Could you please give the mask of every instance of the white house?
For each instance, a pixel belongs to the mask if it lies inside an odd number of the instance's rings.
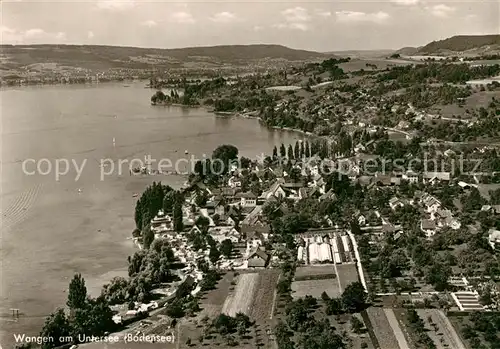
[[[402,175],[402,178],[410,183],[418,183],[418,174],[410,170],[407,171],[407,172]]]
[[[232,176],[228,181],[228,186],[232,188],[237,188],[241,187],[242,184],[240,179],[238,177],[234,176]]]
[[[396,197],[394,197],[389,200],[389,206],[390,206],[392,210],[396,210],[399,207],[404,207],[404,203],[399,199]]]
[[[499,230],[491,229],[489,230],[489,234],[488,241],[489,243],[493,249],[499,249],[500,247],[500,232]]]
[[[208,234],[212,236],[213,239],[219,243],[227,239],[231,240],[234,243],[238,243],[240,238],[240,233],[233,227],[223,227],[217,226],[219,227],[213,227],[208,230]]]

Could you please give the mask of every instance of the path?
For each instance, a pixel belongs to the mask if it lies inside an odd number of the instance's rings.
[[[384,309],[385,314],[394,334],[398,343],[400,349],[410,349],[410,347],[399,325],[399,323],[395,316],[394,311],[391,309]]]

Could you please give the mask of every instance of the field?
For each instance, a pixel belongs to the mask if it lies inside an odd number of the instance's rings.
[[[317,279],[322,279],[330,276],[331,279],[336,278],[336,274],[335,270],[334,265],[331,264],[327,265],[314,265],[296,268],[295,275],[295,280],[297,281]]]
[[[356,266],[355,264],[344,264],[338,265],[328,264],[330,265],[312,266],[296,268],[295,279],[292,283],[292,297],[295,299],[304,298],[306,295],[310,295],[316,298],[320,298],[324,290],[330,297],[339,297],[349,284],[359,281]]]
[[[375,335],[379,345],[379,349],[395,349],[399,348],[398,341],[396,338],[389,322],[383,308],[372,307],[367,309],[367,313],[371,324],[370,328],[371,327]]]
[[[385,314],[394,334],[399,345],[399,347],[405,349],[410,347],[407,341],[393,310],[394,309],[387,308],[385,309],[384,310]]]
[[[218,334],[208,334],[208,323],[220,313],[225,313],[232,316],[239,312],[247,314],[255,323],[244,336],[236,335],[231,336],[237,343],[236,348],[253,349],[257,347],[273,349],[273,343],[270,337],[270,332],[273,327],[273,321],[271,315],[275,298],[276,285],[279,277],[279,270],[263,270],[258,272],[244,273],[236,276],[231,272],[225,274],[215,290],[210,291],[202,297],[201,302],[202,311],[196,317],[182,320],[178,334],[179,348],[209,348],[216,347],[222,349],[234,347],[227,339]],[[189,338],[191,342],[190,347],[185,343]],[[200,336],[205,336],[201,343]],[[207,317],[211,320],[206,321]]]
[[[255,273],[248,273],[246,274],[241,274],[237,279],[237,284],[233,294],[230,294],[226,299],[222,308],[222,313],[232,316],[234,316],[238,313],[243,313],[250,316],[252,310],[252,306],[259,279],[259,274]]]
[[[410,62],[399,60],[375,59],[363,59],[359,60],[351,60],[350,62],[344,63],[339,64],[339,67],[343,69],[345,72],[349,72],[356,71],[363,69],[366,71],[377,70],[382,70],[386,69],[391,66],[398,66],[412,64],[412,62]],[[375,69],[371,68],[370,65],[374,65],[378,68]]]
[[[470,115],[466,114],[466,110],[471,109],[483,107],[487,107],[491,101],[493,97],[497,99],[500,97],[500,91],[482,91],[473,93],[473,94],[465,99],[464,107],[459,107],[456,103],[448,105],[443,105],[435,106],[434,108],[440,111],[443,117],[451,118],[455,116],[456,117],[460,117],[464,120],[470,119]]]
[[[336,269],[338,273],[338,279],[339,279],[342,290],[343,291],[350,284],[359,281],[358,274],[356,266],[356,264],[352,263],[350,264],[340,264],[336,265]]]
[[[324,279],[320,280],[314,280],[294,281],[291,286],[292,290],[292,297],[295,299],[303,298],[307,295],[311,295],[315,298],[321,298],[321,294],[325,291],[330,298],[335,298],[340,297],[342,292],[339,283],[338,279]]]
[[[266,270],[259,273],[259,277],[257,289],[250,316],[250,318],[258,322],[266,321],[266,320],[270,319],[273,308],[273,304],[275,300],[276,286],[279,276],[279,272],[275,270]]]
[[[436,345],[437,349],[453,348],[454,349],[465,349],[465,347],[450,321],[442,311],[437,309],[418,309],[417,312],[420,317],[425,322],[425,326],[428,330],[428,334]]]
[[[217,289],[211,291],[203,295],[200,300],[200,306],[203,310],[198,314],[198,318],[200,319],[206,316],[212,318],[221,312],[224,304],[232,286],[231,284],[235,278],[233,272],[227,272],[217,284]]]

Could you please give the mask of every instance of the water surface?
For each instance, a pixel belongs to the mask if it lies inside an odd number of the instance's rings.
[[[234,144],[244,156],[254,158],[263,152],[270,153],[276,144],[293,142],[303,136],[291,132],[268,129],[251,119],[217,117],[201,109],[187,109],[176,107],[155,107],[150,105],[151,90],[144,88],[144,83],[135,83],[126,88],[121,84],[103,84],[91,86],[51,86],[4,90],[0,92],[2,118],[1,149],[2,174],[1,179],[2,237],[0,249],[1,259],[0,326],[3,346],[10,347],[13,343],[13,333],[37,334],[46,315],[65,303],[67,286],[74,273],[82,273],[91,292],[98,295],[101,285],[116,275],[124,275],[126,271],[126,258],[135,251],[129,238],[134,227],[133,210],[135,203],[134,193],[139,193],[151,182],[160,177],[131,177],[128,172],[100,179],[100,159],[143,159],[146,153],[157,159],[168,158],[173,161],[184,156],[184,150],[199,157],[203,154],[210,155],[212,150],[220,144]],[[57,182],[53,173],[46,175],[25,175],[21,165],[27,159],[45,159],[54,166],[56,159],[67,159],[79,165],[86,161],[79,181],[74,181],[77,173],[73,168]],[[178,187],[184,182],[184,178],[168,176],[161,177],[162,182]],[[19,308],[22,316],[14,321],[9,313],[10,308]],[[37,168],[30,163],[27,170],[31,172]],[[47,164],[40,168],[45,172]]]

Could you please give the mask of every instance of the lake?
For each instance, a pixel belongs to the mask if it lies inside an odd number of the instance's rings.
[[[126,275],[127,257],[136,251],[130,239],[134,226],[133,215],[135,203],[134,193],[141,193],[150,182],[159,181],[179,188],[186,179],[178,176],[131,176],[127,168],[120,176],[117,172],[101,179],[101,159],[123,160],[142,159],[148,154],[154,159],[167,158],[173,162],[186,156],[184,150],[199,158],[205,153],[208,157],[219,144],[232,144],[238,147],[241,154],[254,159],[262,153],[270,154],[274,145],[293,143],[304,135],[286,131],[269,129],[253,119],[218,117],[202,109],[150,106],[150,97],[154,91],[144,88],[144,81],[125,87],[121,84],[102,84],[90,86],[46,86],[1,90],[0,95],[2,116],[1,145],[2,162],[1,191],[2,212],[1,269],[0,325],[1,343],[7,347],[13,346],[13,333],[37,334],[48,314],[65,303],[68,284],[74,273],[82,273],[92,295],[98,295],[102,285],[116,275]],[[54,171],[57,162],[63,175],[57,181],[53,170],[45,175],[51,165]],[[19,319],[12,319],[10,308],[20,309]],[[71,165],[67,172],[63,166],[65,160]]]

